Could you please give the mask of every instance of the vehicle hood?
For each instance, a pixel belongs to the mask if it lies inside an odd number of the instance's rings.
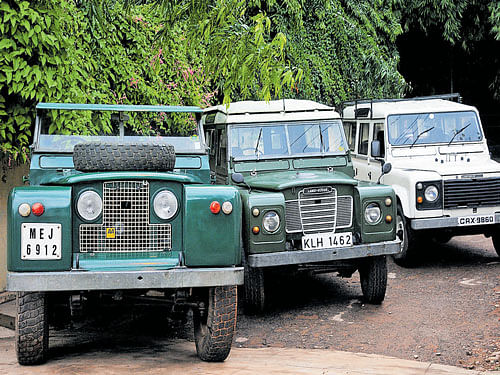
[[[469,157],[465,156],[464,159],[460,156],[456,158],[438,157],[421,157],[413,159],[399,160],[395,160],[391,161],[392,167],[408,171],[419,171],[434,172],[440,174],[441,176],[485,173],[500,173],[500,163],[492,160],[488,157],[477,158],[473,154]]]
[[[197,183],[203,183],[200,179],[194,176],[172,172],[148,172],[126,171],[121,171],[119,172],[113,172],[71,173],[60,175],[49,175],[46,179],[42,179],[41,184],[46,185],[71,185],[79,183],[102,181],[123,180],[127,179],[136,180],[154,180],[171,181],[188,184]]]
[[[309,170],[305,171],[290,170],[286,171],[259,172],[255,175],[245,177],[245,181],[251,188],[258,189],[276,191],[282,191],[289,188],[300,186],[305,186],[333,184],[356,185],[358,184],[357,180],[342,172],[336,171],[331,172],[324,170]]]
[[[444,145],[422,147],[393,149],[391,162],[392,167],[407,171],[418,171],[433,172],[443,176],[484,173],[500,173],[500,164],[490,158],[489,152],[486,144],[481,143],[477,144],[456,144],[448,146]]]

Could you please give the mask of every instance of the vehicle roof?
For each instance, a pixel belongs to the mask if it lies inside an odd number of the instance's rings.
[[[406,114],[440,112],[471,111],[477,111],[475,107],[447,100],[440,99],[416,100],[389,101],[377,100],[372,103],[368,102],[359,103],[357,106],[353,105],[346,107],[343,111],[343,119],[355,119],[354,111],[355,109],[370,108],[373,112],[371,117],[369,112],[367,117],[358,116],[359,119],[366,118],[384,118],[393,114]]]
[[[204,117],[211,114],[215,114],[214,123],[237,123],[260,122],[290,121],[303,120],[330,119],[339,119],[340,115],[332,107],[309,100],[289,99],[267,101],[242,101],[229,103],[229,106],[223,105],[218,105],[204,109]]]
[[[131,112],[176,112],[199,113],[204,112],[200,107],[192,106],[175,106],[153,105],[135,105],[105,104],[89,104],[67,103],[39,103],[36,107],[37,110],[45,109],[48,110],[83,110],[106,111]]]

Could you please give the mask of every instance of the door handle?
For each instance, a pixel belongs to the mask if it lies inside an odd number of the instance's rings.
[[[372,171],[368,172],[368,176],[371,181],[372,176],[372,172],[370,172]]]

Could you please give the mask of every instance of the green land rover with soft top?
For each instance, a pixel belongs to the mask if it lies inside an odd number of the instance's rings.
[[[76,310],[85,313],[86,303],[99,307],[101,298],[118,296],[122,303],[157,300],[177,311],[192,310],[196,348],[200,359],[208,361],[223,361],[229,353],[236,324],[237,285],[243,283],[243,269],[240,265],[241,199],[237,189],[230,186],[215,186],[211,184],[208,158],[200,121],[202,109],[194,107],[99,105],[42,103],[38,104],[29,178],[30,185],[12,189],[8,203],[8,290],[17,292],[16,348],[19,363],[27,365],[44,362],[47,356],[49,323],[58,323],[58,312],[65,311],[71,316]]]
[[[261,312],[265,305],[265,280],[269,271],[285,271],[306,270],[312,272],[337,272],[344,277],[350,277],[358,269],[364,298],[371,303],[381,303],[385,296],[387,281],[386,255],[398,253],[399,249],[395,227],[396,201],[393,189],[388,186],[355,180],[351,158],[339,114],[333,108],[306,100],[280,100],[268,102],[243,101],[204,109],[202,120],[206,141],[209,147],[211,177],[214,183],[234,186],[239,189],[243,206],[242,223],[242,260],[245,270],[245,296],[247,311]],[[391,170],[388,163],[384,168],[385,174]]]

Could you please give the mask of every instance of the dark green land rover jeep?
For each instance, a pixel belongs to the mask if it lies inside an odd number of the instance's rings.
[[[223,361],[229,353],[236,322],[237,285],[243,283],[243,269],[240,265],[241,201],[237,188],[229,186],[215,186],[210,183],[209,164],[200,121],[202,109],[192,107],[58,104],[42,103],[37,106],[36,128],[32,150],[29,186],[15,188],[8,198],[8,290],[17,292],[16,349],[19,363],[27,365],[44,362],[47,353],[49,318],[58,319],[51,306],[64,306],[85,313],[85,302],[99,306],[102,296],[119,296],[124,303],[155,299],[176,309],[193,311],[196,348],[200,359],[208,361]]]
[[[282,100],[269,102],[238,102],[205,109],[202,120],[210,156],[210,169],[214,183],[238,186],[243,206],[242,252],[245,271],[245,298],[248,310],[256,312],[263,310],[265,301],[265,271],[284,267],[319,272],[337,271],[341,276],[349,277],[359,269],[363,295],[369,303],[381,303],[385,296],[387,280],[386,254],[396,254],[399,250],[395,227],[396,207],[395,195],[392,187],[354,180],[354,171],[340,116],[330,107],[304,100]]]

